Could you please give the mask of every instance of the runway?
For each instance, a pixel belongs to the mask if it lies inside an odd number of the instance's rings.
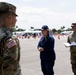
[[[30,39],[18,39],[20,40],[21,50],[21,63],[20,61],[22,71],[22,75],[43,75],[41,71],[40,62],[39,55],[39,51],[37,50],[37,46],[39,39],[39,38],[36,39],[32,38]],[[70,59],[70,53],[69,48],[66,48],[63,43],[66,42],[67,38],[67,36],[61,36],[60,40],[59,41],[57,37],[53,37],[55,38],[55,45],[56,59],[54,68],[55,74],[56,75],[73,75],[71,68]]]

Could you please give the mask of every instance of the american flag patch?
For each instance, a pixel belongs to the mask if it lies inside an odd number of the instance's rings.
[[[13,40],[9,42],[6,44],[7,47],[10,48],[16,45],[16,42]]]

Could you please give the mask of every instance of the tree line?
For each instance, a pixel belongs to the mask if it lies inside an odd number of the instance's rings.
[[[71,31],[73,29],[69,28],[65,29],[65,26],[61,26],[60,29],[58,29],[54,28],[49,30],[53,32],[53,34],[58,33],[60,33],[64,31]],[[13,28],[12,27],[12,32],[19,31],[25,31],[27,29],[20,28],[17,26]],[[31,29],[36,30],[32,25],[30,28],[31,30],[33,30]],[[40,30],[40,29],[39,28],[39,30]]]

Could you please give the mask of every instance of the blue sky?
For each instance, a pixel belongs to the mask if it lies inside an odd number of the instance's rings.
[[[65,26],[66,28],[70,27],[72,22],[76,22],[76,7],[75,9],[76,5],[76,0],[0,0],[1,1],[3,1],[11,3],[15,5],[16,7],[17,5],[17,13],[19,16],[18,18],[17,16],[17,21],[16,25],[20,28],[28,29],[32,26],[36,28],[41,28],[43,24],[44,25],[48,25],[50,29],[54,28],[58,29],[62,26]]]

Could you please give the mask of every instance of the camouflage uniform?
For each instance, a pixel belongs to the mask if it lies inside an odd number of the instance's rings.
[[[20,48],[19,41],[16,37],[12,35],[11,29],[8,28],[4,26],[5,27],[0,27],[0,75],[21,75],[21,71],[19,62],[20,60]],[[17,16],[15,13],[16,8],[14,8],[16,7],[12,5],[4,2],[0,2],[0,11],[1,13],[6,11],[10,11]],[[4,8],[1,7],[4,5]]]
[[[74,75],[76,75],[76,46],[71,46],[70,49],[71,55],[70,59],[71,59],[72,68]],[[68,40],[67,40],[69,43],[76,42],[76,33],[73,32],[73,33],[69,35]]]

